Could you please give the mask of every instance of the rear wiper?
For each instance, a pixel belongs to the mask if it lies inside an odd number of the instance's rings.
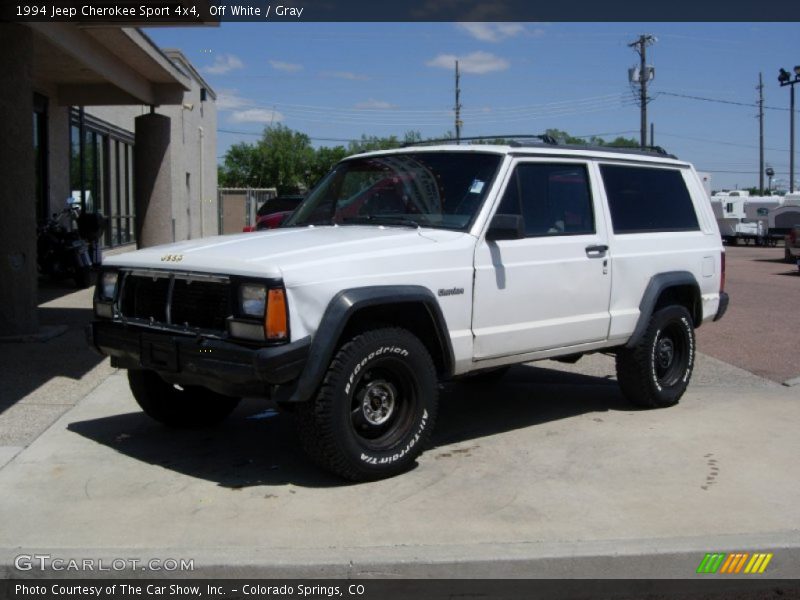
[[[343,223],[358,223],[381,224],[395,225],[415,228],[420,228],[420,224],[413,219],[399,215],[362,215],[364,216],[348,217],[343,218]]]

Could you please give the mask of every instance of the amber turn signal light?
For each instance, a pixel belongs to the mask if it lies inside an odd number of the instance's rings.
[[[276,340],[285,339],[288,334],[288,319],[285,293],[285,289],[270,289],[268,292],[268,298],[264,324],[266,340]]]

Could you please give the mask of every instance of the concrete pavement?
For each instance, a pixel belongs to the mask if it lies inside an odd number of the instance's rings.
[[[691,577],[707,551],[773,551],[770,577],[800,577],[800,435],[800,389],[781,386],[701,354],[691,388],[678,407],[653,411],[632,410],[619,395],[610,357],[592,356],[571,367],[549,362],[514,368],[500,385],[484,388],[453,385],[444,390],[434,445],[411,472],[386,481],[348,486],[309,465],[295,439],[289,418],[252,401],[246,401],[223,427],[179,433],[152,423],[138,411],[121,372],[107,378],[0,472],[0,576],[65,575],[61,573],[19,572],[12,566],[15,556],[42,552],[61,558],[194,559],[194,571],[177,575],[243,577],[349,576],[354,577]],[[166,573],[127,571],[128,575],[160,576]]]

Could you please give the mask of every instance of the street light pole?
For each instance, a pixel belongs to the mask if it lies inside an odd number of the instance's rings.
[[[790,170],[789,191],[793,193],[795,181],[794,176],[795,138],[795,91],[794,86],[800,82],[800,66],[794,66],[794,78],[789,72],[782,68],[780,69],[778,79],[781,87],[790,86]]]
[[[791,85],[790,90],[790,174],[789,191],[794,193],[794,185],[795,181],[794,176],[795,172],[794,168],[795,150],[795,90],[794,85]],[[799,80],[796,78],[794,84]]]

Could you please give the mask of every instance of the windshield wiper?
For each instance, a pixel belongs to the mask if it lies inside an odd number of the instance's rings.
[[[362,215],[364,216],[346,217],[343,220],[344,223],[351,223],[356,224],[360,223],[375,224],[382,224],[404,226],[414,228],[420,228],[420,224],[416,220],[400,215]]]

